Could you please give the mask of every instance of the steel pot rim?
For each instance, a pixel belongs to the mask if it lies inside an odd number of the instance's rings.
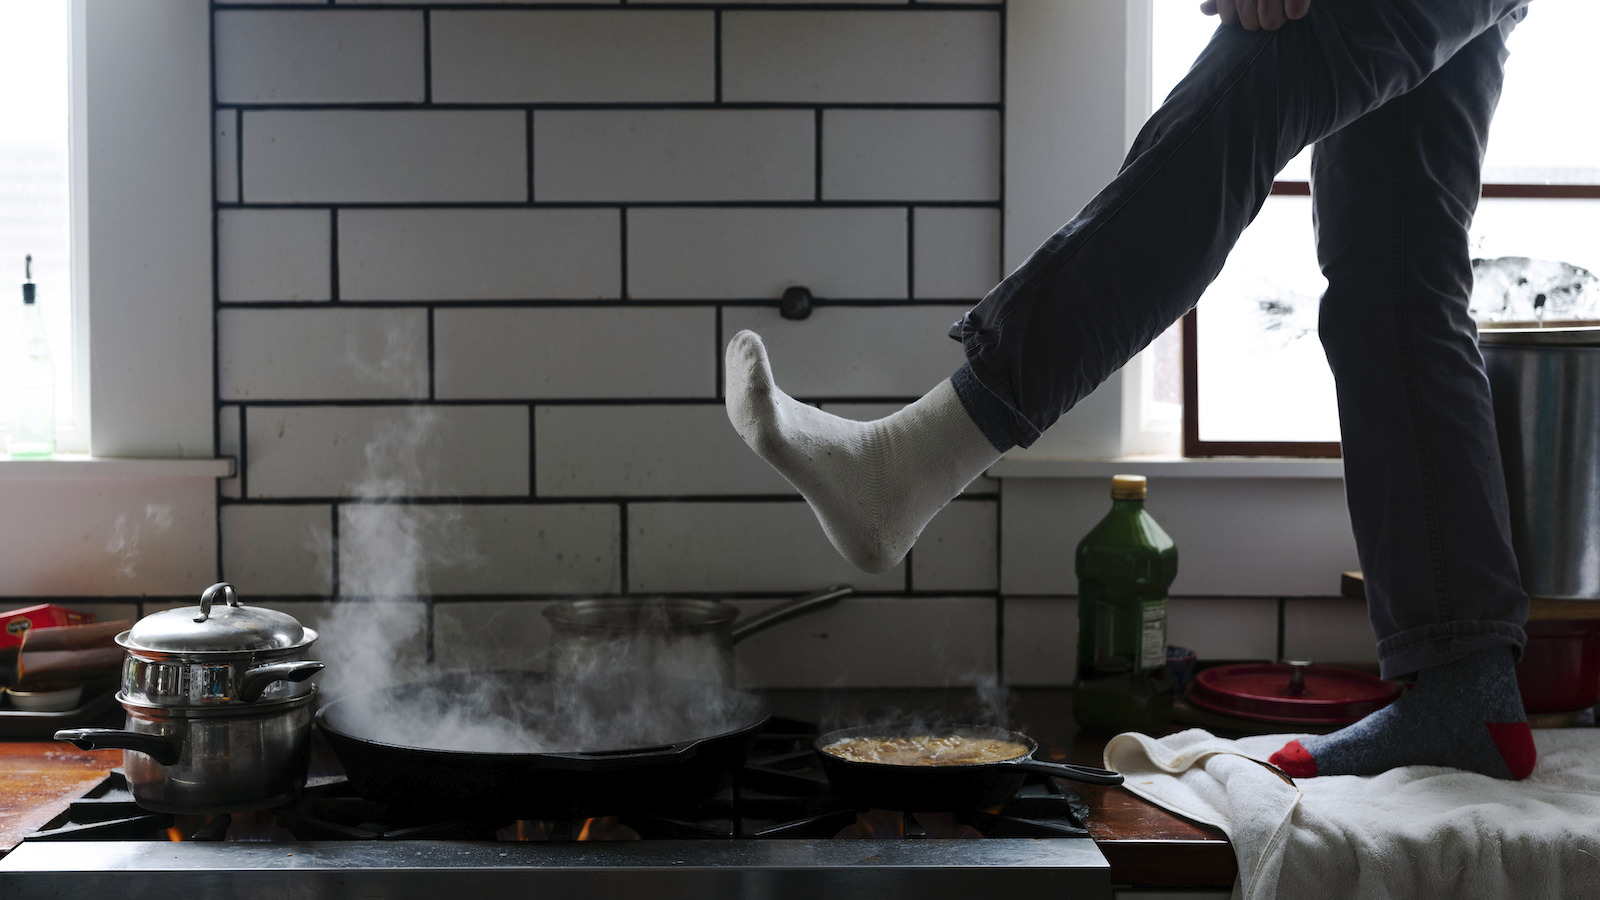
[[[264,700],[249,703],[203,706],[180,706],[146,703],[130,698],[125,691],[117,691],[116,700],[128,714],[153,719],[248,718],[267,717],[311,702],[318,695],[314,684],[308,692],[294,696]]]

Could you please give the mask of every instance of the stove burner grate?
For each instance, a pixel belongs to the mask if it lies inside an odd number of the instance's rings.
[[[519,823],[422,819],[356,795],[342,775],[314,775],[300,800],[265,814],[251,814],[237,824],[227,814],[204,818],[148,812],[136,806],[119,769],[43,829],[23,839],[30,842],[152,840],[220,841],[233,840],[362,841],[495,840],[511,832],[534,834],[534,840],[560,842],[579,840],[586,820],[528,823],[537,827],[515,828]],[[620,816],[623,833],[636,832],[643,839],[733,840],[738,839],[832,838],[856,823],[861,809],[833,795],[810,746],[817,732],[804,722],[777,719],[758,737],[732,788],[684,809]],[[1087,837],[1087,806],[1052,779],[1031,776],[1020,792],[1002,808],[956,813],[954,820],[988,838]],[[926,834],[913,813],[902,817],[904,838],[923,838]]]

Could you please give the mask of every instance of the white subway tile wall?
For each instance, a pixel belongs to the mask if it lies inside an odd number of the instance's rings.
[[[332,298],[331,216],[327,209],[220,209],[217,217],[217,272],[219,299],[224,303],[311,301],[325,301]]]
[[[533,117],[535,173],[533,194],[537,202],[595,202],[805,201],[815,194],[815,117],[810,110],[606,110],[538,110]]]
[[[221,575],[326,632],[324,652],[338,653],[373,610],[410,610],[398,654],[446,666],[540,667],[547,633],[540,610],[563,596],[676,594],[732,597],[748,611],[829,583],[852,583],[859,594],[834,608],[751,638],[738,648],[746,683],[775,687],[945,685],[1002,674],[1020,684],[1072,680],[1070,544],[1105,503],[1100,483],[1032,491],[981,478],[936,518],[908,562],[876,576],[855,571],[831,549],[808,507],[732,432],[723,409],[723,345],[741,327],[766,336],[781,383],[795,395],[850,416],[881,416],[951,375],[964,358],[945,330],[1001,277],[1003,6],[789,4],[603,3],[497,9],[483,2],[222,3],[214,12],[218,442],[241,466],[220,488]],[[803,285],[815,299],[809,319],[780,317],[781,293]],[[1174,619],[1198,642],[1215,639],[1187,613]],[[1216,646],[1254,648],[1260,634]]]
[[[510,300],[614,300],[621,296],[621,214],[617,209],[525,208],[401,208],[341,210],[338,221],[339,288],[341,301],[405,301],[430,302]]]

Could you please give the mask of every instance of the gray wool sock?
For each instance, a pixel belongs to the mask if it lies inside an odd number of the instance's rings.
[[[1369,775],[1408,765],[1430,765],[1464,769],[1503,779],[1522,779],[1531,772],[1537,757],[1517,686],[1512,653],[1507,647],[1479,650],[1457,660],[1419,671],[1416,684],[1394,703],[1337,732],[1290,742],[1268,760],[1293,777],[1342,774]]]
[[[890,569],[904,557],[931,518],[1001,455],[966,411],[950,380],[942,381],[920,399],[884,418],[869,423],[844,419],[793,399],[776,387],[763,343],[752,331],[741,331],[732,338],[726,350],[726,406],[731,423],[747,444],[790,482],[808,501],[832,544],[850,563],[872,574]]]

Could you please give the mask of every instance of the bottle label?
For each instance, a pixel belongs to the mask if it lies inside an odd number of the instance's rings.
[[[1165,666],[1166,662],[1166,601],[1162,600],[1148,601],[1142,604],[1142,635],[1140,657],[1138,668],[1144,670]]]

